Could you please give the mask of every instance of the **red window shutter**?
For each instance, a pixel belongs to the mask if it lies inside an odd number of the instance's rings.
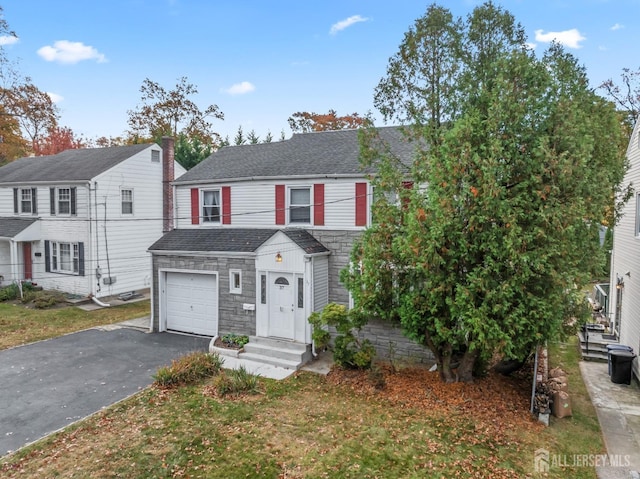
[[[231,224],[231,194],[229,186],[222,186],[222,224]]]
[[[412,181],[403,181],[402,184],[403,189],[408,190],[414,189],[413,188],[414,182]],[[403,209],[409,208],[408,207],[410,200],[409,196],[405,196],[402,201],[402,205]]]
[[[314,184],[314,225],[320,226],[324,226],[324,209],[325,207],[324,202],[324,198],[325,184]]]
[[[275,185],[275,221],[277,225],[285,225],[285,185]]]
[[[199,192],[198,188],[191,188],[191,224],[199,224],[200,215]]]
[[[355,226],[367,226],[367,183],[356,183],[355,186]]]

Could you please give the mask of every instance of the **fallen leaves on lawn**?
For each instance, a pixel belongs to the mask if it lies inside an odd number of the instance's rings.
[[[516,375],[508,377],[492,372],[472,383],[444,383],[438,374],[423,367],[414,367],[398,370],[382,365],[380,369],[384,378],[380,387],[380,378],[368,371],[343,369],[334,367],[327,377],[329,382],[351,388],[356,394],[381,399],[393,406],[418,411],[441,422],[442,436],[437,438],[444,444],[471,448],[477,445],[488,449],[489,453],[477,458],[471,451],[465,459],[454,465],[457,470],[465,472],[459,477],[507,478],[513,477],[514,471],[503,467],[497,453],[498,449],[505,448],[515,451],[519,450],[518,433],[526,430],[534,434],[544,428],[530,413],[531,378]]]

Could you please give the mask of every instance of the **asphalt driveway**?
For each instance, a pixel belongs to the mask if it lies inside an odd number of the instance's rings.
[[[164,333],[146,333],[132,329],[121,328],[110,330],[92,329],[7,350],[0,351],[0,456],[24,446],[137,392],[152,383],[152,376],[160,366],[171,364],[171,360],[189,352],[208,349],[209,338]]]

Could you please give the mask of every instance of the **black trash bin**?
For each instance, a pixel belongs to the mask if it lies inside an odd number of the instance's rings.
[[[617,344],[609,344],[608,346],[607,344],[608,368],[608,373],[610,377],[612,373],[611,362],[611,351],[616,350],[628,351],[633,353],[633,348],[629,346],[625,345]]]
[[[613,350],[610,352],[611,360],[611,382],[618,384],[631,384],[632,368],[632,363],[636,355],[630,351],[618,350]]]

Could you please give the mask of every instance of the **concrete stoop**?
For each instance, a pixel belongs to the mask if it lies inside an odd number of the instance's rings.
[[[610,344],[618,344],[618,340],[606,339],[604,338],[602,333],[591,331],[584,332],[579,330],[578,335],[581,348],[582,358],[586,360],[599,361],[607,362],[608,360],[607,346]]]
[[[249,341],[244,347],[244,351],[239,353],[238,358],[262,363],[280,367],[287,369],[297,370],[312,359],[311,345],[287,340],[250,336]]]

